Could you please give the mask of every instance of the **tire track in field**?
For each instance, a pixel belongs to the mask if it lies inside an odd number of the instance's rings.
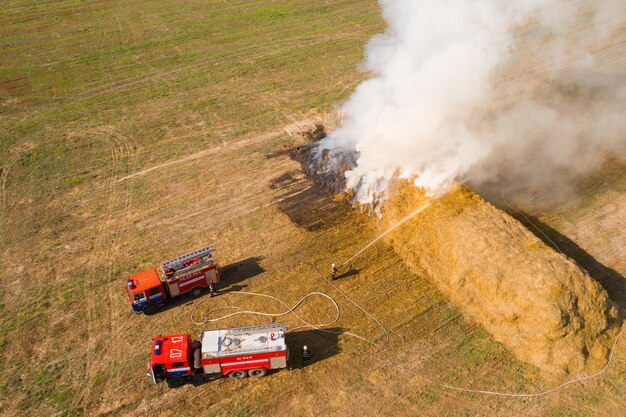
[[[194,210],[189,210],[189,203],[185,205],[186,211],[177,215],[172,215],[165,218],[161,216],[148,220],[140,221],[137,226],[149,229],[156,227],[172,226],[206,213],[211,213],[211,217],[217,217],[229,211],[232,215],[247,214],[258,210],[265,206],[271,205],[272,201],[268,204],[259,204],[260,196],[269,195],[268,199],[272,200],[273,195],[279,195],[284,191],[288,194],[292,194],[291,188],[296,187],[307,181],[304,177],[292,183],[283,184],[273,189],[266,189],[264,181],[278,172],[282,172],[291,167],[292,161],[285,161],[278,165],[273,165],[261,171],[258,167],[252,167],[238,173],[237,177],[230,176],[226,182],[221,182],[217,185],[212,193],[218,196],[224,194],[225,190],[232,189],[240,189],[239,184],[243,178],[250,178],[255,172],[259,178],[253,182],[259,186],[252,186],[230,198],[216,198],[213,202],[199,201],[194,205],[202,207]],[[251,204],[255,207],[250,208]]]
[[[91,251],[91,257],[87,264],[89,270],[85,279],[84,288],[84,297],[87,301],[86,308],[87,335],[85,372],[86,380],[84,381],[86,389],[81,392],[76,402],[81,403],[90,397],[90,383],[93,377],[92,357],[92,353],[96,347],[94,320],[95,322],[95,303],[92,294],[92,289],[96,283],[95,274],[102,257],[97,252],[104,246],[105,240],[105,233],[106,227],[99,218],[98,225],[94,231],[95,239]],[[100,218],[109,219],[114,206],[113,180],[118,174],[120,166],[120,155],[119,150],[115,147],[111,141],[104,137],[101,131],[94,132],[103,144],[105,144],[109,152],[109,158],[110,175],[106,185],[106,202],[104,211]]]
[[[145,246],[138,247],[138,251],[151,247],[161,247],[194,233],[199,233],[200,230],[209,229],[205,226],[206,222],[211,223],[211,218],[218,218],[228,212],[231,212],[231,216],[237,216],[237,207],[243,207],[241,216],[273,204],[273,202],[263,205],[257,204],[254,208],[243,211],[249,205],[245,205],[245,202],[249,201],[256,205],[258,195],[268,194],[268,190],[264,187],[260,187],[260,189],[245,193],[241,193],[237,198],[220,199],[214,204],[211,202],[198,210],[182,213],[177,216],[163,220],[159,218],[138,225],[147,229],[151,229],[155,227],[166,227],[173,228],[167,233],[162,234],[168,237],[161,237],[157,243],[151,242],[147,242]],[[182,231],[172,232],[175,227],[182,222],[207,213],[211,213],[210,218],[207,218],[205,223],[199,220],[194,228],[185,227]],[[220,184],[220,189],[225,189],[232,188],[237,181],[237,178],[225,183]],[[272,191],[278,192],[289,187],[289,184],[286,184]],[[246,171],[246,177],[250,178],[248,172],[258,172],[258,168],[252,168]],[[272,167],[271,174],[275,174],[274,169],[277,167]],[[284,166],[288,166],[287,161]]]
[[[84,290],[87,307],[87,343],[83,388],[73,403],[86,409],[99,409],[102,399],[94,398],[92,392],[94,378],[107,370],[102,368],[102,361],[97,360],[97,350],[103,342],[113,337],[115,323],[116,309],[114,287],[111,282],[115,271],[115,265],[118,258],[118,245],[125,224],[128,220],[132,199],[130,184],[116,184],[116,180],[121,176],[136,169],[137,161],[137,147],[133,141],[117,131],[113,126],[103,126],[93,130],[94,138],[106,146],[109,152],[109,174],[103,187],[98,189],[98,195],[106,200],[101,214],[95,220],[97,225],[90,259],[87,264],[88,270]],[[119,36],[102,31],[98,50],[103,51],[105,47],[113,47],[118,38],[121,43],[122,29],[118,21]],[[117,82],[111,72],[106,72],[106,60],[100,58],[97,62],[99,74],[107,73],[105,84]]]
[[[117,188],[118,195],[122,201],[120,211],[113,216],[117,220],[109,238],[109,242],[105,259],[107,262],[104,275],[107,280],[111,280],[115,271],[114,262],[118,258],[119,252],[118,244],[124,233],[127,231],[126,226],[129,222],[130,216],[130,210],[132,202],[132,195],[131,184],[129,183]],[[122,151],[123,158],[127,159],[127,167],[126,160],[122,159],[122,168],[119,172],[127,172],[133,170],[137,163],[137,147],[133,140],[125,136],[111,128],[108,128],[109,133],[115,142],[115,146]],[[107,290],[109,301],[107,304],[108,308],[108,326],[110,334],[114,332],[113,325],[115,322],[113,318],[115,310],[111,310],[114,305],[114,290],[112,285],[108,285]]]
[[[1,168],[0,177],[0,211],[4,212],[6,217],[6,212],[8,201],[8,196],[7,185],[9,176],[14,166],[19,160],[21,156],[35,148],[35,143],[28,142],[17,146],[11,149],[6,164]]]
[[[136,165],[136,147],[133,141],[119,133],[113,127],[101,127],[89,132],[94,134],[109,150],[109,166],[110,173],[103,193],[105,201],[102,214],[94,220],[97,224],[94,232],[95,236],[92,248],[92,254],[87,264],[88,270],[84,285],[84,292],[87,306],[86,311],[87,332],[85,374],[85,388],[73,402],[87,406],[91,396],[91,381],[97,376],[98,368],[94,353],[98,347],[98,342],[110,338],[113,332],[114,298],[112,286],[108,285],[113,275],[116,256],[118,251],[117,246],[124,227],[124,221],[128,220],[132,197],[129,186],[121,187],[117,186],[115,180]],[[104,304],[106,309],[103,313],[97,308]],[[99,287],[104,287],[101,291],[94,291]],[[100,293],[105,293],[105,297],[98,297]],[[100,323],[103,317],[104,323]]]
[[[241,193],[235,198],[231,198],[222,203],[211,204],[200,209],[185,213],[179,216],[145,223],[142,226],[148,229],[155,227],[172,226],[182,222],[206,213],[212,213],[211,217],[217,217],[228,211],[235,215],[241,212],[242,215],[248,214],[277,203],[289,197],[294,196],[303,192],[303,190],[299,190],[295,192],[288,191],[288,195],[283,198],[273,199],[268,203],[257,205],[250,209],[246,209],[246,202],[250,201],[256,205],[261,195],[269,194],[267,189],[262,188],[246,193]],[[295,185],[299,185],[307,180],[303,179],[291,184],[285,184],[273,190],[276,193],[284,190],[288,190]],[[219,188],[228,188],[231,184],[222,184]]]
[[[207,229],[209,227],[198,227],[194,229],[185,228],[183,231],[175,233],[169,233],[170,238],[160,239],[157,244],[151,243],[149,247],[163,247],[171,242],[179,240],[193,233],[198,233],[198,230]],[[307,189],[301,191],[293,193],[288,195],[283,198],[276,200],[254,208],[241,214],[246,215],[251,213],[274,205],[279,203],[283,200],[293,197],[300,193],[309,190]],[[209,211],[213,212],[213,210],[206,210],[194,213],[193,216],[187,216],[190,217],[197,216],[205,212]],[[216,215],[218,216],[224,212],[228,211],[228,209],[232,207],[227,207],[222,210]],[[279,232],[278,228],[275,232]],[[147,248],[147,245],[143,248]]]
[[[165,162],[122,177],[116,180],[116,182],[120,182],[124,181],[145,175],[151,172],[197,159],[222,152],[225,150],[232,151],[238,150],[257,143],[276,138],[283,133],[281,130],[276,130],[255,137],[231,143],[224,143],[210,148],[184,157],[179,159],[167,161]]]
[[[119,150],[112,141],[108,139],[106,130],[96,129],[85,134],[94,134],[95,138],[107,147],[109,154],[109,164],[110,175],[106,182],[105,189],[106,201],[103,213],[97,220],[97,225],[94,231],[95,237],[91,250],[91,256],[87,264],[88,271],[86,275],[83,292],[86,300],[87,337],[85,370],[84,374],[86,378],[84,382],[86,389],[81,391],[75,402],[81,404],[85,400],[89,401],[91,390],[91,382],[93,378],[93,362],[92,357],[96,347],[95,327],[94,323],[96,319],[95,302],[93,295],[93,289],[96,283],[96,275],[101,259],[98,253],[105,244],[105,235],[106,227],[101,219],[106,219],[107,223],[113,209],[114,201],[113,179],[119,175],[121,156]],[[103,50],[107,37],[103,30],[100,34],[97,50]],[[101,59],[97,63],[97,73],[102,75],[103,63]]]

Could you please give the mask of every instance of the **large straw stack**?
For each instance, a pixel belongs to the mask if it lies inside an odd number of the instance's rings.
[[[554,376],[593,372],[604,365],[618,332],[620,323],[617,310],[611,303],[602,287],[568,258],[547,246],[514,219],[491,205],[466,188],[460,187],[440,199],[432,199],[430,207],[387,236],[388,240],[411,268],[433,280],[450,300],[470,318],[481,324],[521,360],[537,367],[546,374]],[[382,230],[396,223],[429,200],[414,187],[404,184],[393,191],[391,200],[384,206],[379,226]]]

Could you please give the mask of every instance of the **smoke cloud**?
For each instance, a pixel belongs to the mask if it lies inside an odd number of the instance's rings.
[[[317,151],[320,157],[334,156],[336,170],[350,162],[345,174],[347,188],[353,189],[358,202],[369,203],[385,198],[389,184],[396,178],[406,178],[432,193],[444,192],[455,182],[484,183],[501,174],[530,184],[575,178],[596,168],[612,153],[626,149],[626,76],[611,73],[610,65],[599,62],[598,54],[611,46],[611,40],[618,29],[625,27],[626,5],[623,1],[527,0],[504,1],[500,0],[379,0],[388,29],[368,42],[364,67],[372,76],[360,84],[343,107],[343,124],[318,144]],[[624,55],[623,42],[619,57]]]

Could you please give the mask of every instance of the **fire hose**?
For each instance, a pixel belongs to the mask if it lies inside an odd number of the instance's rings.
[[[220,295],[245,295],[263,297],[276,301],[288,309],[278,313],[271,313],[248,310],[242,310],[238,307],[234,306],[220,307],[209,310],[202,321],[196,320],[195,315],[196,310],[205,300],[202,301],[195,306],[191,314],[191,319],[194,324],[200,325],[220,321],[238,315],[258,315],[268,317],[280,317],[289,314],[293,314],[304,324],[290,330],[291,332],[303,328],[312,328],[319,331],[334,334],[345,334],[357,338],[370,344],[376,344],[361,336],[351,332],[335,331],[323,328],[329,326],[337,322],[340,317],[340,309],[338,303],[331,297],[325,293],[317,292],[311,292],[302,297],[296,304],[291,307],[283,301],[271,295],[260,293],[241,291],[223,293]],[[313,324],[307,321],[295,311],[303,302],[313,296],[320,296],[330,301],[336,312],[335,316],[332,320],[325,323]],[[238,311],[214,318],[209,318],[212,312],[225,308],[232,309],[237,309]],[[387,333],[385,328],[385,335]]]

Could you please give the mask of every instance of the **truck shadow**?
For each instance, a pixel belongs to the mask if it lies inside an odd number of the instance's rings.
[[[245,258],[244,259],[220,268],[221,281],[220,284],[220,289],[224,288],[225,289],[247,279],[254,277],[261,274],[266,271],[260,266],[260,262],[265,258],[258,256]]]
[[[234,292],[238,292],[244,290],[247,286],[246,284],[240,285],[236,284],[238,285],[232,285],[222,290],[220,290],[220,294],[230,293]]]
[[[290,368],[301,368],[322,361],[339,353],[340,351],[338,344],[339,336],[345,331],[341,328],[337,327],[332,327],[321,330],[311,329],[287,333],[286,340],[290,355]],[[304,364],[302,360],[302,349],[305,344],[308,348],[310,359],[308,363]]]
[[[626,309],[626,278],[616,271],[604,265],[566,236],[534,217],[526,214],[527,220],[522,216],[516,213],[509,213],[515,218],[523,224],[526,228],[547,245],[553,248],[555,244],[561,252],[572,260],[595,280],[602,285],[607,292],[610,299],[624,309]]]

